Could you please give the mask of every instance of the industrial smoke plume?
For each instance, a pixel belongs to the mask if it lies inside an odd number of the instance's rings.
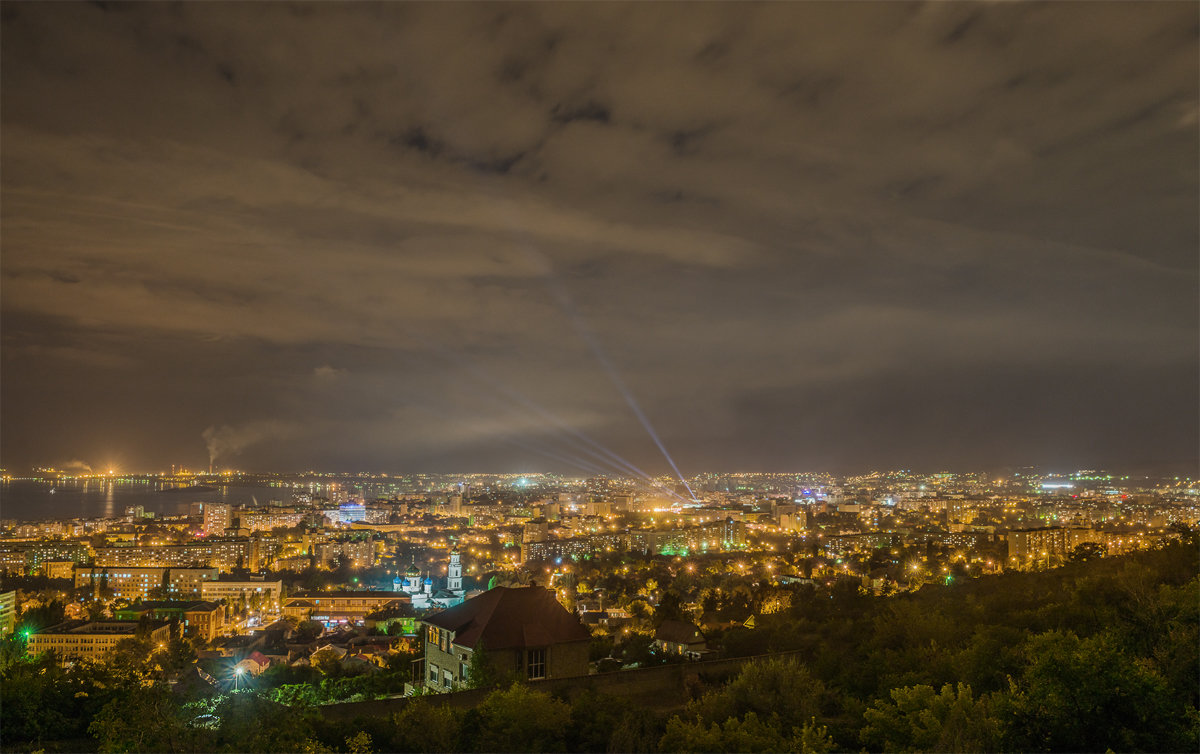
[[[291,424],[276,420],[251,421],[237,426],[224,425],[207,427],[201,434],[206,443],[209,456],[210,473],[218,458],[238,453],[248,447],[269,439],[285,436],[293,429]]]

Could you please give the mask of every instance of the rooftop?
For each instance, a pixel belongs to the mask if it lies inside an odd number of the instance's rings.
[[[108,621],[68,621],[36,631],[36,635],[44,635],[70,633],[75,634],[113,634],[134,635],[140,626],[144,625],[152,630],[158,628],[168,626],[168,622],[151,620],[144,623],[137,621],[123,621],[112,620]]]
[[[453,642],[458,645],[473,648],[481,639],[487,650],[525,647],[538,647],[590,639],[590,633],[577,618],[559,604],[551,591],[538,587],[511,588],[507,587],[496,587],[456,606],[426,618],[423,622],[451,631],[455,634]]]

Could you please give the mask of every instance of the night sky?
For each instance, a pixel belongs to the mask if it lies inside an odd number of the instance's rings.
[[[589,440],[653,474],[671,469],[638,417],[639,410],[686,475],[717,469],[777,470],[962,469],[1038,463],[1055,470],[1161,464],[1194,471],[1200,451],[1198,4],[662,4],[2,4],[2,24],[2,459],[5,468],[76,462],[131,471],[207,465],[210,442],[222,468],[410,471],[593,471],[604,467]]]

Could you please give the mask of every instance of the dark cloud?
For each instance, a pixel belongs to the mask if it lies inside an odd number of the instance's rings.
[[[655,472],[667,467],[601,364],[613,365],[688,472],[704,467],[811,468],[818,465],[1185,462],[1196,457],[1198,183],[1197,7],[1193,4],[380,4],[8,4],[2,9],[3,451],[6,466],[72,458],[147,467],[206,460],[204,431],[257,438],[230,453],[240,465],[406,468],[538,467],[577,470],[604,465],[576,432]]]

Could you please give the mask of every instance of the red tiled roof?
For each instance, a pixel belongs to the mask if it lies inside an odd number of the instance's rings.
[[[256,650],[249,655],[246,659],[252,660],[260,665],[268,665],[272,662],[267,656]]]
[[[558,603],[552,592],[540,587],[509,588],[497,587],[453,607],[426,618],[422,621],[455,633],[453,643],[473,649],[481,639],[486,650],[530,647],[540,647],[563,643],[590,640],[590,633],[577,618]]]

